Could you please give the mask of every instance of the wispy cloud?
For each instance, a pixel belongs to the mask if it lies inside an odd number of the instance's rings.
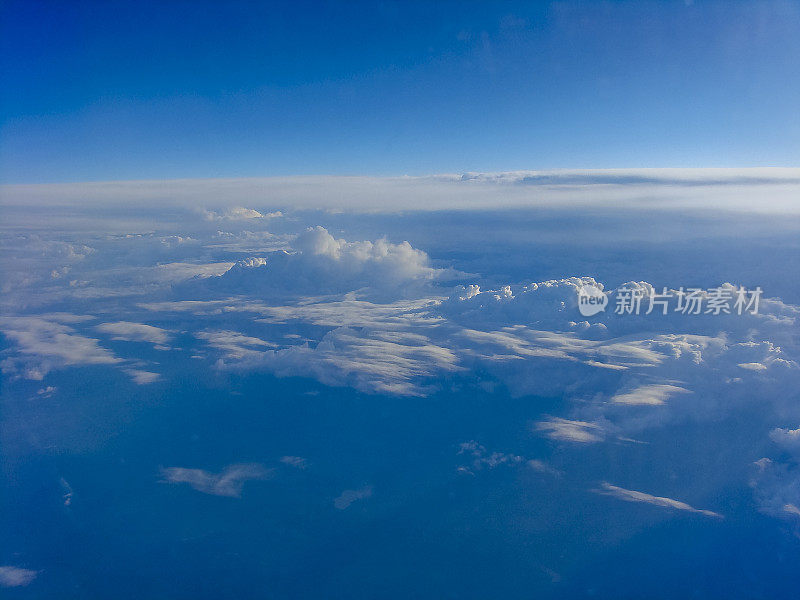
[[[229,179],[213,179],[5,185],[0,187],[4,205],[28,207],[32,202],[47,205],[108,206],[109,201],[134,202],[143,208],[161,206],[166,201],[195,210],[198,202],[208,205],[225,204],[229,207],[205,212],[211,220],[245,220],[271,216],[263,198],[281,198],[283,206],[298,209],[333,209],[353,211],[394,212],[405,210],[429,210],[512,207],[593,205],[598,206],[663,206],[705,208],[712,207],[763,212],[799,212],[796,199],[800,182],[800,168],[750,168],[746,169],[643,169],[524,171],[497,173],[446,174],[421,177],[346,177],[319,176]],[[753,191],[770,185],[770,202],[753,202]],[[681,191],[679,196],[674,192],[677,186]]]
[[[126,369],[125,371],[137,385],[144,385],[156,382],[161,379],[161,375],[153,372],[135,369]]]
[[[612,485],[606,482],[602,482],[600,488],[592,490],[593,492],[604,495],[613,497],[623,501],[632,502],[645,503],[664,508],[690,512],[704,515],[709,517],[722,518],[721,514],[708,510],[697,509],[684,502],[665,497],[656,496],[643,492],[631,490]]]
[[[605,437],[605,433],[603,429],[599,424],[590,422],[565,419],[563,418],[553,417],[535,424],[535,429],[550,438],[555,440],[582,443],[589,443],[602,441]]]
[[[169,331],[150,325],[139,323],[123,321],[106,323],[95,326],[98,331],[112,335],[112,339],[116,340],[146,342],[157,344],[164,344],[168,343],[171,337]]]
[[[307,459],[297,456],[284,456],[280,458],[280,462],[287,465],[300,469],[306,469],[309,463]]]
[[[617,394],[612,397],[611,402],[618,404],[651,406],[664,404],[666,400],[676,394],[690,393],[688,389],[669,384],[650,384],[637,387],[634,389]]]
[[[37,576],[37,571],[11,566],[0,566],[0,586],[5,587],[21,587],[29,585]]]
[[[214,473],[200,469],[176,467],[163,468],[161,474],[165,483],[178,484],[185,483],[197,491],[207,494],[232,497],[240,497],[244,483],[251,480],[265,480],[271,476],[271,471],[260,464],[254,463],[230,465],[218,473]]]
[[[343,510],[349,507],[354,502],[371,497],[372,493],[372,487],[368,485],[361,488],[344,490],[334,501],[334,505],[336,509]]]

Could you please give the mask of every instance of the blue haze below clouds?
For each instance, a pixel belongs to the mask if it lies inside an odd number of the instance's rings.
[[[322,387],[310,381],[252,377],[224,381],[209,379],[195,369],[178,365],[170,384],[132,393],[129,382],[89,370],[51,380],[70,393],[40,406],[58,429],[47,436],[52,451],[35,458],[10,457],[16,492],[3,500],[4,545],[43,567],[34,586],[9,590],[10,598],[260,598],[267,597],[405,598],[411,595],[442,598],[613,597],[791,598],[798,583],[799,546],[741,495],[747,481],[725,481],[727,488],[713,494],[715,506],[727,511],[724,523],[695,516],[665,518],[656,508],[632,506],[612,499],[586,497],[586,483],[600,476],[664,488],[663,468],[679,457],[708,452],[708,435],[752,441],[742,434],[742,415],[711,424],[680,426],[681,452],[672,449],[674,429],[649,438],[650,446],[571,451],[531,438],[525,423],[538,414],[562,409],[560,401],[470,390],[413,400],[370,396]],[[218,497],[156,483],[159,464],[201,464],[215,470],[232,461],[273,459],[286,451],[300,453],[310,461],[304,472],[280,464],[273,480],[247,483],[242,499]],[[457,474],[453,468],[457,444],[474,437],[492,446],[546,458],[568,474],[554,480],[523,471],[496,470],[473,477]],[[343,488],[371,483],[374,497],[340,512],[331,504]],[[679,494],[699,485],[691,473],[677,471],[668,487]],[[62,506],[59,478],[65,478],[75,491],[70,508]],[[21,390],[6,387],[4,397]]]

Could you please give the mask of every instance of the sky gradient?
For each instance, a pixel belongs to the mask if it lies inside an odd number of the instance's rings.
[[[0,597],[24,600],[459,599],[797,600],[800,587],[800,97],[800,2],[203,2],[0,1]]]
[[[800,4],[791,2],[453,3],[230,3],[59,2],[3,2],[0,46],[0,181],[7,183],[318,174],[390,175],[547,168],[795,166],[800,151]]]

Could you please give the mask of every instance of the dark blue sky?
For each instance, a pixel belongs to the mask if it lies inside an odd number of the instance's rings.
[[[688,2],[432,3],[224,2],[26,2],[2,3],[1,57],[0,181],[21,182],[304,174],[421,174],[447,171],[593,167],[798,165],[800,148],[800,2]]]

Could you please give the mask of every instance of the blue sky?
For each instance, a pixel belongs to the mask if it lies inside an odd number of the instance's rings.
[[[789,2],[473,3],[323,3],[177,2],[55,3],[4,2],[0,42],[1,68],[0,181],[22,183],[95,180],[307,174],[399,174],[549,168],[760,166],[796,166],[800,150],[800,6]]]

